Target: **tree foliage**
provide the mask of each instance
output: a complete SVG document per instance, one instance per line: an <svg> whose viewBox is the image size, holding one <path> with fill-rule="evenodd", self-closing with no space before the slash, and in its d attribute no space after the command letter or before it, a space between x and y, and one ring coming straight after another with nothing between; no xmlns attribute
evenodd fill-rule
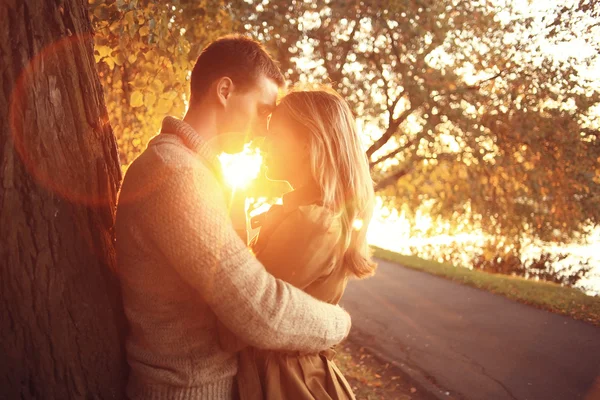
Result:
<svg viewBox="0 0 600 400"><path fill-rule="evenodd" d="M482 254L476 257L473 264L473 268L492 273L496 273L537 279L549 282L553 282L565 286L574 286L582 279L588 275L592 268L589 264L589 260L583 260L576 264L571 264L563 268L557 268L557 264L569 258L567 254L557 254L543 253L533 259L525 262L515 255L511 254L503 258L495 254L490 258Z"/></svg>
<svg viewBox="0 0 600 400"><path fill-rule="evenodd" d="M189 73L201 49L209 42L233 29L230 13L222 1L208 0L176 0L161 2L146 0L125 1L121 0L89 0L89 12L95 31L95 55L109 113L109 119L118 140L122 164L125 168L145 147L149 138L158 132L162 119L167 115L183 116L189 95Z"/></svg>
<svg viewBox="0 0 600 400"><path fill-rule="evenodd" d="M526 235L546 241L567 241L578 237L600 220L600 147L598 143L598 110L599 92L580 76L576 59L559 60L534 49L534 20L509 8L497 8L489 2L473 2L409 0L384 2L293 2L278 1L243 3L233 8L242 27L272 48L291 81L312 81L329 82L347 98L361 121L369 144L367 149L377 190L389 205L414 218L416 209L424 209L438 221L467 219L470 225L490 235L504 237L518 253L520 238Z"/></svg>
<svg viewBox="0 0 600 400"><path fill-rule="evenodd" d="M555 11L545 19L548 27L547 36L556 41L568 40L570 35L574 32L577 32L578 36L584 40L595 49L596 53L600 53L600 43L597 38L600 33L600 3L594 0L572 0L570 4L560 4Z"/></svg>
<svg viewBox="0 0 600 400"><path fill-rule="evenodd" d="M591 32L598 27L597 7L580 0L579 7L562 9L541 21L519 10L515 1L398 0L384 1L321 1L313 2L273 0L235 2L176 0L163 3L148 0L103 2L90 0L92 20L96 28L97 59L113 127L119 140L123 164L128 164L157 130L162 117L167 113L181 115L185 106L188 73L201 47L214 38L230 31L246 32L263 42L279 62L289 81L329 83L346 97L358 117L378 194L390 208L394 208L410 219L427 212L435 221L425 234L450 233L468 226L518 255L523 237L549 242L567 242L581 238L600 221L600 148L598 144L600 90L594 78L581 72L599 59L558 58L544 50L544 38L566 42L575 36L569 15L582 15Z"/></svg>

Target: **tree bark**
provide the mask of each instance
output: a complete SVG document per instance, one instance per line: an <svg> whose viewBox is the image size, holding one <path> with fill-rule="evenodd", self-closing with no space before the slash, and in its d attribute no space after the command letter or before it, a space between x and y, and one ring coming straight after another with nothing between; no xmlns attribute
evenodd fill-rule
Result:
<svg viewBox="0 0 600 400"><path fill-rule="evenodd" d="M116 275L113 226L117 192L121 178L116 142L110 127L93 56L93 44L86 0L2 0L0 6L0 152L0 399L123 399L127 371L123 347L124 318Z"/></svg>

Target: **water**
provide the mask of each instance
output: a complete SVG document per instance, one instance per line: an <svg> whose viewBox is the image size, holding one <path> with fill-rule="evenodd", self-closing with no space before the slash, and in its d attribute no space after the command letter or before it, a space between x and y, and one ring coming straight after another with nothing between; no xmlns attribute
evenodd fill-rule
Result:
<svg viewBox="0 0 600 400"><path fill-rule="evenodd" d="M368 238L369 243L378 247L404 254L410 254L410 247L422 248L426 246L442 246L454 244L459 244L466 249L460 266L468 267L471 254L479 249L483 242L483 237L475 234L465 233L452 236L448 235L438 235L425 238L417 237L411 237L407 228L407 222L395 218L379 219L375 218L369 227ZM565 264L576 263L580 260L590 259L590 264L593 268L588 277L581 280L576 286L587 289L587 293L591 295L600 295L600 229L596 229L588 239L589 243L584 245L547 246L543 247L530 245L524 253L525 258L534 257L542 251L547 251L554 254L564 253L570 256L562 262ZM430 258L435 259L435 255Z"/></svg>

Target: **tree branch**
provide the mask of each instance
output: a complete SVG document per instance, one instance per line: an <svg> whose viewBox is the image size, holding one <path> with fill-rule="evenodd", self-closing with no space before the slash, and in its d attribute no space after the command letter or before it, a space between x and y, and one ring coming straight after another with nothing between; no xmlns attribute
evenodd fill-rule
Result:
<svg viewBox="0 0 600 400"><path fill-rule="evenodd" d="M402 92L393 100L391 99L390 92L390 84L388 80L384 76L384 72L382 64L379 61L372 53L369 58L375 65L377 69L384 84L384 89L386 101L386 107L389 113L388 121L388 125L392 125L393 121L393 115L396 107L402 97Z"/></svg>
<svg viewBox="0 0 600 400"><path fill-rule="evenodd" d="M359 25L360 15L357 15L348 40L344 42L341 55L338 61L335 57L332 57L331 63L327 62L327 49L328 47L325 38L325 29L319 29L318 37L319 41L318 48L322 58L324 61L324 66L331 81L335 83L341 83L343 66L344 66L353 44ZM340 62L340 68L335 67L336 62ZM330 64L334 62L334 66Z"/></svg>
<svg viewBox="0 0 600 400"><path fill-rule="evenodd" d="M367 151L367 157L370 159L374 152L379 149L388 142L391 137L396 133L398 128L406 119L413 111L413 107L406 110L397 118L392 120L384 134L371 145Z"/></svg>
<svg viewBox="0 0 600 400"><path fill-rule="evenodd" d="M357 17L355 21L354 20L354 25L349 36L349 38L344 44L344 48L342 57L340 59L341 66L343 66L344 65L346 61L350 51L352 48L352 42L354 41L356 33L360 24L360 15L357 15Z"/></svg>
<svg viewBox="0 0 600 400"><path fill-rule="evenodd" d="M398 181L402 177L406 175L412 171L413 167L405 167L385 177L381 180L376 183L374 188L376 192L384 189L390 186Z"/></svg>
<svg viewBox="0 0 600 400"><path fill-rule="evenodd" d="M371 162L369 166L370 166L371 169L376 165L381 163L395 156L410 147L415 141L415 139L413 139L408 141L405 145L399 147L395 150L381 157L375 161Z"/></svg>
<svg viewBox="0 0 600 400"><path fill-rule="evenodd" d="M485 79L472 85L468 85L449 91L439 91L434 100L436 100L441 96L446 96L461 93L468 91L475 90L479 89L485 83L496 79L506 72L506 69L503 69L491 77Z"/></svg>
<svg viewBox="0 0 600 400"><path fill-rule="evenodd" d="M404 167L393 172L386 176L380 180L375 184L375 191L379 191L384 189L396 183L399 179L413 171L415 165L425 160L432 160L434 159L438 161L438 163L448 160L452 159L453 155L446 153L435 154L435 157L415 156L412 161L407 162Z"/></svg>

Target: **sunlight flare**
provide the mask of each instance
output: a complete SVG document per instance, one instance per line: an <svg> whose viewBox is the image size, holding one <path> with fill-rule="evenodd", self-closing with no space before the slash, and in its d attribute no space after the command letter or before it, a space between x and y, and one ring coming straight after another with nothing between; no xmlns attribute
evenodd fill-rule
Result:
<svg viewBox="0 0 600 400"><path fill-rule="evenodd" d="M353 223L352 225L354 230L359 231L362 229L363 225L364 224L362 219L354 219Z"/></svg>
<svg viewBox="0 0 600 400"><path fill-rule="evenodd" d="M219 157L223 170L226 183L233 188L244 188L250 185L250 184L259 174L262 162L262 157L257 149L250 149L247 145L242 152L235 154L222 153Z"/></svg>

